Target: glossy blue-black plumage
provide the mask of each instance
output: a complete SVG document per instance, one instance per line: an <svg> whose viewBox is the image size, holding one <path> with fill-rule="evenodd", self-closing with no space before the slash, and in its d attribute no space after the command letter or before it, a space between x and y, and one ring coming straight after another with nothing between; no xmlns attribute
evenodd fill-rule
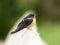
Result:
<svg viewBox="0 0 60 45"><path fill-rule="evenodd" d="M34 15L30 15L26 17L18 24L18 25L16 30L10 33L13 34L17 32L20 31L25 28L33 22L33 19L31 17Z"/></svg>

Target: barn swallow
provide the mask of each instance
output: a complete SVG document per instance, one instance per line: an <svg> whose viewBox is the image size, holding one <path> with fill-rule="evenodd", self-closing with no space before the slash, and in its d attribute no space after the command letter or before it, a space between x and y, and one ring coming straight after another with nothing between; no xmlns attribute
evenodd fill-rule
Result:
<svg viewBox="0 0 60 45"><path fill-rule="evenodd" d="M18 25L16 30L10 33L13 34L17 32L20 31L25 28L29 29L34 25L34 21L35 15L34 14L30 14L24 18L23 19Z"/></svg>

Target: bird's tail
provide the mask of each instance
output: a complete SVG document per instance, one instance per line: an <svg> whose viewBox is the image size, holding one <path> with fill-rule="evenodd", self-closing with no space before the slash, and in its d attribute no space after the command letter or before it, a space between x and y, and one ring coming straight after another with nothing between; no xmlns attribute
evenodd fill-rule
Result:
<svg viewBox="0 0 60 45"><path fill-rule="evenodd" d="M18 31L15 31L11 32L11 34L13 34L17 32Z"/></svg>
<svg viewBox="0 0 60 45"><path fill-rule="evenodd" d="M14 31L10 33L12 34L17 33L17 32L23 30L19 28L18 28Z"/></svg>
<svg viewBox="0 0 60 45"><path fill-rule="evenodd" d="M20 30L16 30L12 32L10 33L13 34L19 31Z"/></svg>

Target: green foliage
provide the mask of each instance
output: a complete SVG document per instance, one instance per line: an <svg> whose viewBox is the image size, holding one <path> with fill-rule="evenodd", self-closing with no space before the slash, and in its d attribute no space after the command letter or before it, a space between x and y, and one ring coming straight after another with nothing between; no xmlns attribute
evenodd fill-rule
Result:
<svg viewBox="0 0 60 45"><path fill-rule="evenodd" d="M45 24L41 24L40 28L39 26L39 31L40 35L48 44L49 45L60 45L60 38L59 40L60 36L60 24L59 23L55 23L53 24L47 24L49 25Z"/></svg>
<svg viewBox="0 0 60 45"><path fill-rule="evenodd" d="M10 29L12 28L16 21L20 18L26 11L31 9L31 10L34 10L36 13L38 15L36 17L37 17L37 25L38 25L39 33L41 33L40 35L41 35L41 36L43 39L46 40L46 41L49 45L60 45L60 39L59 38L60 38L60 23L56 23L55 22L53 24L48 24L48 23L47 24L44 24L45 22L48 22L45 20L45 18L49 21L49 23L51 22L50 20L47 19L47 18L49 18L50 19L52 17L52 20L54 16L53 17L52 16L50 18L48 17L49 15L46 15L44 14L44 15L42 15L42 5L41 5L44 2L44 0L0 0L0 39L5 39L5 38ZM44 18L42 19L42 18ZM50 11L49 11L50 12ZM46 18L47 17L47 18ZM55 23L55 24L54 24ZM56 25L55 25L56 24Z"/></svg>

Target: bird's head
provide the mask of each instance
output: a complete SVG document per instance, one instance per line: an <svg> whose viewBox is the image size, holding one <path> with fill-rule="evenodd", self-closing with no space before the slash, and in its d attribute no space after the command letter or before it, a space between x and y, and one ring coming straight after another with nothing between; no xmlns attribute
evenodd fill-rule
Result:
<svg viewBox="0 0 60 45"><path fill-rule="evenodd" d="M34 14L30 14L26 17L28 17L28 19L33 19L34 23L36 23L36 15Z"/></svg>
<svg viewBox="0 0 60 45"><path fill-rule="evenodd" d="M30 14L25 18L34 18L36 16L34 14Z"/></svg>

